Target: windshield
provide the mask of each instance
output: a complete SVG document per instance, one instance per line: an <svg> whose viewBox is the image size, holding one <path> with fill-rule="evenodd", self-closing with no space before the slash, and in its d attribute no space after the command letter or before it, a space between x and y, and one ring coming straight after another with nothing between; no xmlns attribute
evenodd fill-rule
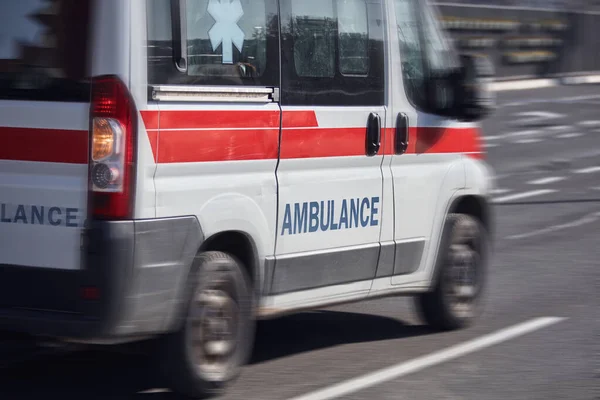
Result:
<svg viewBox="0 0 600 400"><path fill-rule="evenodd" d="M0 99L56 101L89 101L89 90L87 81L87 53L90 4L92 0L7 0L0 2Z"/></svg>

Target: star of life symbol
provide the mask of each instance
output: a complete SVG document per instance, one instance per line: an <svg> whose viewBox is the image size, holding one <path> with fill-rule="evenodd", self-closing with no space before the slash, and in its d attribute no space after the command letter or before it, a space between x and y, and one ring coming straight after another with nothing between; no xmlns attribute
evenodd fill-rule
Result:
<svg viewBox="0 0 600 400"><path fill-rule="evenodd" d="M214 52L222 43L222 64L233 64L233 45L241 52L244 44L245 34L238 25L238 22L244 13L240 0L210 0L207 10L210 15L215 19L215 23L208 33Z"/></svg>

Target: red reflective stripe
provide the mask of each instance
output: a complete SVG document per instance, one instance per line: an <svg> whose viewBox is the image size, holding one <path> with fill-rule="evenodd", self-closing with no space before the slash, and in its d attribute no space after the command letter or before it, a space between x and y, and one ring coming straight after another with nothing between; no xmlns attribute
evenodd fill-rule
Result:
<svg viewBox="0 0 600 400"><path fill-rule="evenodd" d="M159 132L156 130L152 131L148 131L147 133L151 148L155 162L159 161L158 160L158 154L159 136Z"/></svg>
<svg viewBox="0 0 600 400"><path fill-rule="evenodd" d="M0 160L80 164L87 164L88 156L88 131L82 130L69 130L28 128L0 127Z"/></svg>
<svg viewBox="0 0 600 400"><path fill-rule="evenodd" d="M395 141L396 129L394 128L388 128L386 129L385 130L385 134L383 140L383 154L388 155L393 155L395 152Z"/></svg>
<svg viewBox="0 0 600 400"><path fill-rule="evenodd" d="M158 111L146 111L141 114L147 127L150 142L156 161L162 163L255 160L276 159L278 155L279 141L279 111L161 111L159 120ZM314 111L284 111L282 114L281 159L356 156L366 155L366 128L318 128L318 122ZM410 138L407 154L429 154L464 153L477 157L483 153L478 128L434 127L411 127ZM381 154L394 155L395 137L395 128L388 128L385 132ZM160 123L160 134L156 127Z"/></svg>
<svg viewBox="0 0 600 400"><path fill-rule="evenodd" d="M411 127L409 130L409 145L406 154L437 154L460 153L481 153L482 149L479 128L431 127ZM386 155L392 155L395 151L395 128L387 129L387 140L384 146L384 151Z"/></svg>
<svg viewBox="0 0 600 400"><path fill-rule="evenodd" d="M283 111L282 122L282 128L304 128L319 127L315 111Z"/></svg>
<svg viewBox="0 0 600 400"><path fill-rule="evenodd" d="M319 128L315 129L284 129L282 134L281 153L281 159L288 159L330 157L355 156L366 155L366 128Z"/></svg>
<svg viewBox="0 0 600 400"><path fill-rule="evenodd" d="M177 163L254 160L277 159L278 149L279 129L261 129L257 130L211 130L161 131L158 140L158 163Z"/></svg>
<svg viewBox="0 0 600 400"><path fill-rule="evenodd" d="M147 130L155 130L159 129L159 111L140 111L141 115L144 122L144 124Z"/></svg>
<svg viewBox="0 0 600 400"><path fill-rule="evenodd" d="M474 135L478 132L473 128L442 128L420 127L417 128L411 127L409 131L410 138L415 140L410 139L407 154L429 154L452 153L462 153L475 151Z"/></svg>
<svg viewBox="0 0 600 400"><path fill-rule="evenodd" d="M215 128L224 129L247 128L279 128L280 124L280 111L227 111L221 110L219 111L160 111L160 130L167 129L208 129Z"/></svg>

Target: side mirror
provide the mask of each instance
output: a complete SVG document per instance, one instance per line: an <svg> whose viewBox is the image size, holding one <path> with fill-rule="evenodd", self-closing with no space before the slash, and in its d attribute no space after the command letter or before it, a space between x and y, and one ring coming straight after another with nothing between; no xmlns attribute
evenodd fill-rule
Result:
<svg viewBox="0 0 600 400"><path fill-rule="evenodd" d="M460 56L461 62L461 68L458 79L455 95L456 116L461 120L469 122L480 120L490 115L496 108L496 98L495 94L491 89L491 82L495 74L493 65L491 61L487 56L479 55L470 55L464 54Z"/></svg>

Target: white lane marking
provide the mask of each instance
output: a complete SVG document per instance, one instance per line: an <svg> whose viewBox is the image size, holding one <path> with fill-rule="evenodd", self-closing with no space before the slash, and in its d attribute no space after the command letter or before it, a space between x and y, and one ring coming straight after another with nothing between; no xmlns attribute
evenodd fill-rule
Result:
<svg viewBox="0 0 600 400"><path fill-rule="evenodd" d="M516 116L523 117L529 117L548 118L554 119L564 117L566 116L563 114L556 113L544 111L532 111L528 112L523 112L515 114Z"/></svg>
<svg viewBox="0 0 600 400"><path fill-rule="evenodd" d="M171 391L171 390L164 388L156 388L154 389L150 389L137 392L139 394L155 394L170 393Z"/></svg>
<svg viewBox="0 0 600 400"><path fill-rule="evenodd" d="M503 138L503 136L499 136L497 135L495 136L483 136L483 140L486 141L493 141L498 140Z"/></svg>
<svg viewBox="0 0 600 400"><path fill-rule="evenodd" d="M600 212L596 212L588 215L578 220L568 223L557 225L552 226L534 231L528 233L520 234L509 236L505 239L511 240L522 239L558 231L570 228L573 228L588 224L597 221L600 217Z"/></svg>
<svg viewBox="0 0 600 400"><path fill-rule="evenodd" d="M587 174L596 172L600 172L600 166L593 166L595 167L590 167L582 169L576 170L575 169L574 173L579 174Z"/></svg>
<svg viewBox="0 0 600 400"><path fill-rule="evenodd" d="M515 141L516 144L524 144L537 143L542 141L542 139L528 138L530 139L523 139Z"/></svg>
<svg viewBox="0 0 600 400"><path fill-rule="evenodd" d="M578 124L581 126L586 127L592 127L597 128L595 127L600 127L600 121L598 120L589 120L587 121L582 121Z"/></svg>
<svg viewBox="0 0 600 400"><path fill-rule="evenodd" d="M498 198L494 199L494 202L497 203L505 202L523 199L533 197L539 196L556 192L556 190L548 189L543 189L541 190L531 191L527 192L519 193Z"/></svg>
<svg viewBox="0 0 600 400"><path fill-rule="evenodd" d="M589 75L585 76L580 76L566 77L562 78L562 81L567 84L585 84L596 83L600 82L600 75Z"/></svg>
<svg viewBox="0 0 600 400"><path fill-rule="evenodd" d="M579 137L584 136L584 134L583 133L575 132L571 132L573 133L568 133L557 135L556 138L561 139L565 139Z"/></svg>
<svg viewBox="0 0 600 400"><path fill-rule="evenodd" d="M548 87L552 87L557 85L557 81L549 79L534 79L525 81L503 82L495 82L490 84L490 89L493 91L500 91L523 90Z"/></svg>
<svg viewBox="0 0 600 400"><path fill-rule="evenodd" d="M544 133L540 130L526 130L524 131L520 131L509 134L510 137L516 137L529 136L541 134Z"/></svg>
<svg viewBox="0 0 600 400"><path fill-rule="evenodd" d="M507 103L501 106L510 107L518 107L526 105L535 104L560 103L573 103L590 100L595 100L600 98L600 96L596 95L587 95L583 96L564 97L554 98L547 98L541 99L541 98L526 100L528 101L520 101Z"/></svg>
<svg viewBox="0 0 600 400"><path fill-rule="evenodd" d="M528 184L535 185L541 185L553 183L562 181L566 179L565 177L545 177L547 178L543 178L535 180L529 181Z"/></svg>
<svg viewBox="0 0 600 400"><path fill-rule="evenodd" d="M497 195L503 194L511 192L511 189L496 188L491 191L492 194Z"/></svg>
<svg viewBox="0 0 600 400"><path fill-rule="evenodd" d="M556 126L552 126L547 128L548 130L555 131L561 131L573 129L572 128L571 126L563 125L558 125Z"/></svg>
<svg viewBox="0 0 600 400"><path fill-rule="evenodd" d="M525 136L536 135L542 133L542 131L538 130L527 130L523 131L519 131L508 134L504 137L520 137Z"/></svg>
<svg viewBox="0 0 600 400"><path fill-rule="evenodd" d="M496 143L484 143L483 146L485 148L492 148L499 147L500 145Z"/></svg>
<svg viewBox="0 0 600 400"><path fill-rule="evenodd" d="M296 397L289 400L327 400L337 398L392 380L456 359L481 350L550 326L566 320L566 318L556 317L541 317L520 323L500 330L424 356L345 381L329 387Z"/></svg>

